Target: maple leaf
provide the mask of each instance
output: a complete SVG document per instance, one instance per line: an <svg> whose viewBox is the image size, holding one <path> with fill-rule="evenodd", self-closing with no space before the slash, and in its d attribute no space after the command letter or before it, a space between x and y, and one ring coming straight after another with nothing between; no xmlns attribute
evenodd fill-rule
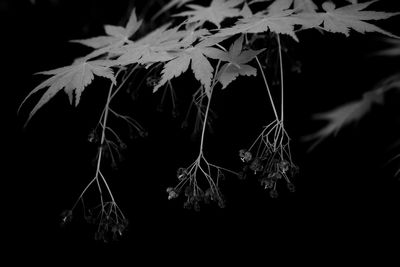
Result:
<svg viewBox="0 0 400 267"><path fill-rule="evenodd" d="M240 75L252 76L256 76L257 72L255 68L251 66L246 64L252 60L256 56L260 53L266 49L257 50L257 51L249 49L250 50L242 50L243 38L242 34L231 46L228 52L220 50L217 57L224 61L228 61L221 68L217 76L222 85L222 89L226 88L228 85Z"/></svg>
<svg viewBox="0 0 400 267"><path fill-rule="evenodd" d="M392 47L385 49L375 53L374 55L383 56L388 56L393 57L400 56L400 40L393 39L389 38L388 38L384 41L387 43L391 45Z"/></svg>
<svg viewBox="0 0 400 267"><path fill-rule="evenodd" d="M316 13L316 11L318 8L316 4L311 0L294 0L294 10L298 13Z"/></svg>
<svg viewBox="0 0 400 267"><path fill-rule="evenodd" d="M82 40L71 40L70 42L78 43L97 49L107 47L112 48L119 45L123 45L124 43L129 42L129 38L139 29L142 23L142 20L138 21L136 15L134 8L131 13L130 17L125 27L110 25L105 25L104 28L107 35L105 36L100 36Z"/></svg>
<svg viewBox="0 0 400 267"><path fill-rule="evenodd" d="M285 10L289 9L292 5L294 0L277 0L273 2L273 3L269 5L267 10L269 14L278 13L284 10Z"/></svg>
<svg viewBox="0 0 400 267"><path fill-rule="evenodd" d="M232 17L240 16L240 12L238 8L234 8L243 2L243 0L213 0L209 6L207 7L191 4L186 5L192 9L192 10L179 13L173 16L189 16L187 23L197 22L199 21L203 22L208 21L220 28L220 24L225 18Z"/></svg>
<svg viewBox="0 0 400 267"><path fill-rule="evenodd" d="M289 9L293 4L293 9L297 12L304 12L308 13L311 12L311 13L315 12L318 7L315 4L312 0L275 0L274 2L269 5L267 11L271 14L278 12ZM252 1L251 4L258 3L256 2L261 2L272 1L270 0L255 0L257 1Z"/></svg>
<svg viewBox="0 0 400 267"><path fill-rule="evenodd" d="M216 59L220 59L220 50L211 46L217 44L228 37L216 37L212 36L207 38L206 38L193 47L186 48L185 50L179 52L176 57L164 65L162 72L162 77L158 84L154 87L153 92L157 91L162 86L171 79L179 76L187 70L190 66L196 79L204 86L206 94L210 97L210 91L212 75L214 70L212 66L206 57Z"/></svg>
<svg viewBox="0 0 400 267"><path fill-rule="evenodd" d="M317 139L315 143L311 146L309 150L311 150L324 139L331 135L336 136L339 131L345 126L352 123L357 122L370 110L373 104L383 104L384 91L380 88L374 90L364 93L363 97L360 100L351 102L338 107L330 111L322 113L315 114L312 118L319 120L329 120L328 124L323 128L317 132L303 137L302 140L305 141L309 141Z"/></svg>
<svg viewBox="0 0 400 267"><path fill-rule="evenodd" d="M47 91L42 96L30 113L29 117L25 125L26 125L36 112L62 89L67 93L71 104L73 101L73 94L75 91L75 107L79 104L81 95L87 85L88 86L94 78L94 75L110 79L114 85L116 82L112 69L109 67L112 65L111 61L105 60L97 60L95 61L78 61L73 64L72 65L38 73L37 74L49 75L53 75L53 76L44 81L32 90L22 102L20 106L20 109L27 99L40 90L48 87Z"/></svg>
<svg viewBox="0 0 400 267"><path fill-rule="evenodd" d="M198 38L198 37L206 35L207 31L201 30L195 32L187 30L188 31L178 31L178 27L176 27L169 29L170 24L166 24L156 29L147 35L137 41L124 46L117 50L117 53L123 54L118 59L119 64L126 65L135 63L146 64L151 64L155 62L164 62L173 59L174 57L171 53L178 51L188 46Z"/></svg>
<svg viewBox="0 0 400 267"><path fill-rule="evenodd" d="M253 16L253 12L252 11L247 3L244 3L244 4L240 12L240 16L244 18L248 18L252 16Z"/></svg>
<svg viewBox="0 0 400 267"><path fill-rule="evenodd" d="M171 0L171 1L160 9L152 18L152 20L154 20L161 15L161 14L174 7L177 6L178 8L194 0Z"/></svg>
<svg viewBox="0 0 400 267"><path fill-rule="evenodd" d="M240 33L260 33L268 31L274 32L278 34L286 34L290 36L295 40L298 41L298 39L294 31L294 25L308 25L311 23L305 19L294 16L290 16L293 14L294 10L285 10L270 14L266 14L263 12L259 12L250 17L240 19L233 27L223 29L215 36L231 36Z"/></svg>
<svg viewBox="0 0 400 267"><path fill-rule="evenodd" d="M313 15L315 20L316 26L322 24L324 30L335 33L341 33L349 37L349 30L352 29L360 33L372 32L376 32L395 38L400 38L397 36L365 21L370 20L377 20L386 19L400 14L400 12L392 13L373 11L362 11L366 8L378 0L368 1L370 2L351 4L336 9L335 6L332 2L325 2L322 6L325 12L316 13Z"/></svg>

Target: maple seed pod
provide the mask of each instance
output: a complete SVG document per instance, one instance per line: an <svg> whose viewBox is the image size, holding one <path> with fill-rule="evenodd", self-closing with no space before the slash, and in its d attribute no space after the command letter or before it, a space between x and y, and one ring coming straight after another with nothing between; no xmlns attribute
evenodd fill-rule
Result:
<svg viewBox="0 0 400 267"><path fill-rule="evenodd" d="M288 183L287 186L289 191L291 192L295 192L295 187L293 183Z"/></svg>
<svg viewBox="0 0 400 267"><path fill-rule="evenodd" d="M247 176L245 172L243 171L242 171L238 173L238 177L240 180L244 180L248 177L245 176Z"/></svg>
<svg viewBox="0 0 400 267"><path fill-rule="evenodd" d="M327 12L333 11L335 9L336 5L331 1L327 1L322 4L322 8Z"/></svg>
<svg viewBox="0 0 400 267"><path fill-rule="evenodd" d="M145 130L140 130L139 132L139 136L143 138L144 138L148 137L148 132Z"/></svg>
<svg viewBox="0 0 400 267"><path fill-rule="evenodd" d="M158 77L154 76L151 76L147 77L146 81L146 85L149 87L153 87L157 85L158 83L158 79L159 81Z"/></svg>
<svg viewBox="0 0 400 267"><path fill-rule="evenodd" d="M205 191L204 196L206 199L211 199L212 201L214 193L213 192L211 188L209 188Z"/></svg>
<svg viewBox="0 0 400 267"><path fill-rule="evenodd" d="M263 170L263 166L262 166L259 158L255 158L251 164L250 165L250 169L255 172L255 173Z"/></svg>
<svg viewBox="0 0 400 267"><path fill-rule="evenodd" d="M240 149L242 150L239 150L239 154L240 158L242 161L243 162L248 162L252 160L252 154L251 152L244 149Z"/></svg>
<svg viewBox="0 0 400 267"><path fill-rule="evenodd" d="M177 178L180 180L184 180L187 176L187 172L185 168L180 167L179 169L178 167L177 174Z"/></svg>
<svg viewBox="0 0 400 267"><path fill-rule="evenodd" d="M196 201L193 203L193 207L196 212L199 212L200 210L200 205L198 201Z"/></svg>
<svg viewBox="0 0 400 267"><path fill-rule="evenodd" d="M178 197L178 194L173 190L172 189L169 193L168 198L168 200L170 200Z"/></svg>
<svg viewBox="0 0 400 267"><path fill-rule="evenodd" d="M270 197L273 198L277 198L278 196L279 195L277 190L274 189L270 191Z"/></svg>
<svg viewBox="0 0 400 267"><path fill-rule="evenodd" d="M121 141L120 140L119 145L120 149L124 150L128 148L127 147L126 143L125 143Z"/></svg>
<svg viewBox="0 0 400 267"><path fill-rule="evenodd" d="M284 173L286 173L287 170L288 172L289 166L290 165L288 161L284 160L280 162L279 165L279 169Z"/></svg>
<svg viewBox="0 0 400 267"><path fill-rule="evenodd" d="M239 155L240 159L244 162L244 155L246 151L245 149L240 149L239 151Z"/></svg>
<svg viewBox="0 0 400 267"><path fill-rule="evenodd" d="M193 187L189 185L187 187L186 185L184 192L185 196L189 197L193 195Z"/></svg>
<svg viewBox="0 0 400 267"><path fill-rule="evenodd" d="M88 136L88 142L93 143L97 143L99 141L98 138L97 133L94 131L92 131Z"/></svg>

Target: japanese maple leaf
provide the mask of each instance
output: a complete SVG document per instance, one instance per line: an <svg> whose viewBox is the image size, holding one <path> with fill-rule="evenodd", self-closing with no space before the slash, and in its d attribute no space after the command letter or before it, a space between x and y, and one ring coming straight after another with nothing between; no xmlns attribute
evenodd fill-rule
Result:
<svg viewBox="0 0 400 267"><path fill-rule="evenodd" d="M36 74L53 75L53 76L44 81L32 90L19 106L21 107L29 97L40 90L48 87L47 91L42 96L36 105L31 111L28 119L27 124L35 113L61 90L63 89L68 95L71 105L73 101L73 94L75 91L75 105L76 107L79 103L81 95L85 88L87 86L91 83L95 75L110 79L114 85L116 82L111 66L111 61L103 60L98 60L94 61L80 61L68 66L38 73Z"/></svg>
<svg viewBox="0 0 400 267"><path fill-rule="evenodd" d="M220 50L212 47L214 45L226 39L228 37L213 37L213 36L203 40L196 45L179 52L176 57L165 64L162 73L162 77L158 84L154 87L153 91L156 91L168 81L173 78L179 76L187 70L190 66L196 79L204 86L206 94L210 96L211 81L214 69L206 57L217 59L220 59Z"/></svg>
<svg viewBox="0 0 400 267"><path fill-rule="evenodd" d="M105 25L104 28L107 35L105 36L100 36L82 40L71 40L71 42L79 43L96 49L107 47L111 48L119 45L123 45L124 43L129 42L129 38L139 29L142 23L142 20L138 21L136 15L134 8L131 13L130 17L125 27L110 25Z"/></svg>
<svg viewBox="0 0 400 267"><path fill-rule="evenodd" d="M122 54L117 61L121 64L124 65L135 63L146 64L151 64L155 62L163 62L168 61L174 58L170 53L181 49L183 47L188 46L192 43L184 40L188 35L193 34L191 31L178 31L178 26L168 30L169 24L160 27L137 41L121 47L118 52ZM196 33L195 36L206 34L201 29L201 34ZM192 41L197 38L193 38Z"/></svg>
<svg viewBox="0 0 400 267"><path fill-rule="evenodd" d="M311 0L277 0L271 4L268 8L268 13L271 14L278 13L282 11L286 10L292 7L293 4L293 8L296 12L300 12L313 13L316 11L317 7L313 1Z"/></svg>
<svg viewBox="0 0 400 267"><path fill-rule="evenodd" d="M257 70L253 67L245 63L249 62L256 56L260 53L266 49L263 49L255 51L250 49L248 50L242 50L243 38L242 34L231 46L228 52L220 50L216 56L222 60L227 62L221 68L217 76L222 85L222 89L226 88L228 85L240 75L252 76L256 76Z"/></svg>
<svg viewBox="0 0 400 267"><path fill-rule="evenodd" d="M294 25L308 25L311 23L307 20L296 16L291 16L295 10L284 10L282 11L276 11L275 13L271 13L259 12L250 17L243 18L238 21L233 27L229 28L222 29L216 36L231 36L240 33L260 33L268 31L274 32L278 34L286 34L290 36L295 40L298 41L298 39L294 31Z"/></svg>
<svg viewBox="0 0 400 267"><path fill-rule="evenodd" d="M165 5L152 17L152 20L154 20L161 15L161 14L174 7L177 6L178 8L194 0L172 0Z"/></svg>
<svg viewBox="0 0 400 267"><path fill-rule="evenodd" d="M197 22L199 21L203 22L208 21L220 28L220 24L225 18L232 17L240 16L240 12L238 8L234 8L243 2L243 0L213 0L210 5L207 7L191 4L186 5L192 9L192 10L179 13L173 16L189 16L187 23Z"/></svg>
<svg viewBox="0 0 400 267"><path fill-rule="evenodd" d="M240 16L244 18L248 18L252 16L253 16L253 12L252 11L248 5L249 4L245 3L244 4L240 12Z"/></svg>
<svg viewBox="0 0 400 267"><path fill-rule="evenodd" d="M388 56L393 57L400 56L400 40L388 38L385 41L386 43L391 45L391 47L375 53L375 55L384 56Z"/></svg>
<svg viewBox="0 0 400 267"><path fill-rule="evenodd" d="M333 110L327 112L316 114L312 117L315 119L322 120L327 120L329 121L327 125L319 131L313 134L308 135L302 138L304 142L305 141L309 141L317 139L315 143L310 147L310 150L314 148L314 147L326 138L331 135L336 136L339 131L345 126L352 123L357 122L371 109L372 105L376 103L381 104L383 103L384 91L379 88L368 92L363 95L362 99L345 104Z"/></svg>
<svg viewBox="0 0 400 267"><path fill-rule="evenodd" d="M315 13L318 8L316 4L311 0L294 0L294 5L293 7L296 12L303 13Z"/></svg>
<svg viewBox="0 0 400 267"><path fill-rule="evenodd" d="M365 21L386 19L400 14L400 12L392 13L372 11L362 11L373 3L378 1L374 0L369 2L352 4L337 8L335 6L332 2L325 2L322 7L326 12L317 13L318 20L317 25L323 23L323 29L330 32L337 33L341 33L349 37L349 30L352 29L360 33L373 32L377 32L395 38L400 38L397 36Z"/></svg>

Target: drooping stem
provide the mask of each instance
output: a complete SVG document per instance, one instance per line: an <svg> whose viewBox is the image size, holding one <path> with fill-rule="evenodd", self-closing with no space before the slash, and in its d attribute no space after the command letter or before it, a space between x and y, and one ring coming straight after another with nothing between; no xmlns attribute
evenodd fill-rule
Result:
<svg viewBox="0 0 400 267"><path fill-rule="evenodd" d="M213 88L211 88L210 91L210 96L209 96L206 110L203 122L202 132L201 136L200 149L200 154L204 153L203 152L203 148L205 132L205 129L207 125L207 120L209 112L210 105L213 91Z"/></svg>
<svg viewBox="0 0 400 267"><path fill-rule="evenodd" d="M203 122L202 134L201 135L200 149L199 152L201 156L203 152L204 137L205 135L205 130L207 125L207 121L210 108L211 101L213 92L213 90L217 82L216 79L218 74L221 61L222 60L219 60L215 71L215 74L212 81L210 88L209 96L206 110Z"/></svg>
<svg viewBox="0 0 400 267"><path fill-rule="evenodd" d="M105 106L102 113L102 123L101 118L99 123L102 128L100 144L97 157L96 171L94 177L85 188L82 192L73 206L72 209L74 209L85 193L92 184L94 182L96 182L99 192L102 209L104 206L103 193L99 179L99 175L104 183L113 202L114 202L114 198L110 189L104 177L100 171L101 166L101 162L104 150L104 144L106 139L107 121L110 108L109 108L111 100L113 96L113 91L114 85L112 82L109 89ZM116 78L122 70L120 69L116 75ZM120 88L119 86L117 90Z"/></svg>
<svg viewBox="0 0 400 267"><path fill-rule="evenodd" d="M102 125L102 131L99 150L98 158L97 162L95 178L98 186L101 202L102 207L104 206L103 203L102 191L101 186L99 181L100 169L103 151L107 125L107 120L109 112L109 106L111 99L113 84L111 84L109 90L108 94L104 111L104 113ZM104 178L105 177L102 177L103 183L107 184ZM112 197L112 193L110 196Z"/></svg>
<svg viewBox="0 0 400 267"><path fill-rule="evenodd" d="M283 67L282 56L281 47L280 38L279 34L277 34L278 48L279 57L280 67L280 77L281 83L280 81L281 89L281 123L283 123L284 115L284 88L283 71Z"/></svg>
<svg viewBox="0 0 400 267"><path fill-rule="evenodd" d="M279 121L279 119L275 106L270 90L269 86L261 64L257 56L255 58L259 67L261 74L263 78L264 83L266 87L269 98L270 101L273 109L273 111L277 121Z"/></svg>

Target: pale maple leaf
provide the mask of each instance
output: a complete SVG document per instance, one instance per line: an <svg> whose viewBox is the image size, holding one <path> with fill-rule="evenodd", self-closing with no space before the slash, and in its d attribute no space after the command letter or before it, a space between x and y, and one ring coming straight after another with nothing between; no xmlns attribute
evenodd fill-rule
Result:
<svg viewBox="0 0 400 267"><path fill-rule="evenodd" d="M228 52L220 50L219 52L220 54L216 56L226 62L221 68L217 76L222 85L222 89L226 88L228 85L240 75L251 76L256 76L257 70L253 67L245 63L249 62L260 53L266 49L257 50L257 51L249 49L250 50L242 50L243 38L242 34L231 46Z"/></svg>
<svg viewBox="0 0 400 267"><path fill-rule="evenodd" d="M289 9L292 5L294 0L276 0L268 6L267 10L269 14L279 13L280 12Z"/></svg>
<svg viewBox="0 0 400 267"><path fill-rule="evenodd" d="M319 120L328 120L328 124L323 128L317 132L303 137L302 140L305 141L309 141L316 140L316 142L311 146L309 150L311 150L318 144L326 138L331 135L336 136L339 131L345 126L359 121L371 108L373 104L382 104L384 99L384 92L381 87L380 88L364 93L363 97L360 100L351 102L338 107L330 111L322 113L315 114L312 118Z"/></svg>
<svg viewBox="0 0 400 267"><path fill-rule="evenodd" d="M242 0L213 0L210 5L211 6L206 7L198 5L190 4L186 5L193 10L178 13L173 16L185 16L190 17L187 19L187 23L198 22L203 22L207 21L212 23L219 28L221 27L220 23L226 18L240 16L240 9L234 8L243 2Z"/></svg>
<svg viewBox="0 0 400 267"><path fill-rule="evenodd" d="M316 4L311 0L294 0L293 9L298 13L315 13L318 8Z"/></svg>
<svg viewBox="0 0 400 267"><path fill-rule="evenodd" d="M151 64L155 62L165 62L174 58L173 54L191 45L199 37L206 36L209 32L205 30L193 31L188 30L182 31L178 31L178 27L176 27L169 29L170 24L166 24L156 29L147 35L135 42L126 45L117 50L121 55L117 61L122 65L126 65L135 63L146 64Z"/></svg>
<svg viewBox="0 0 400 267"><path fill-rule="evenodd" d="M48 87L47 91L42 96L30 113L26 123L28 123L35 113L61 90L63 89L68 95L71 105L73 101L73 93L75 93L75 107L79 104L81 95L87 85L88 86L94 78L94 75L110 79L114 85L116 82L112 69L109 67L112 66L112 62L107 60L96 60L94 61L78 61L73 64L72 65L38 73L37 74L49 75L53 75L53 76L44 81L33 89L21 103L20 108L25 102L29 98L38 91Z"/></svg>
<svg viewBox="0 0 400 267"><path fill-rule="evenodd" d="M139 29L142 23L142 20L138 21L134 8L131 13L130 17L125 27L110 25L105 25L104 28L107 35L105 36L100 36L82 40L71 40L70 42L78 43L97 49L101 48L108 47L112 48L116 46L122 45L127 42L129 42L129 38L131 38L134 33Z"/></svg>
<svg viewBox="0 0 400 267"><path fill-rule="evenodd" d="M240 16L244 18L248 18L252 16L253 16L253 12L252 11L247 3L244 3L244 4L241 10L240 11Z"/></svg>
<svg viewBox="0 0 400 267"><path fill-rule="evenodd" d="M194 1L192 0L172 0L169 2L160 9L152 18L152 20L154 20L162 14L164 13L175 6L179 8L180 7L188 3Z"/></svg>
<svg viewBox="0 0 400 267"><path fill-rule="evenodd" d="M337 33L341 33L349 37L349 30L352 29L360 33L372 32L376 32L395 38L400 38L397 36L365 21L372 20L380 20L389 18L400 14L400 12L393 13L373 11L363 11L366 7L378 1L376 0L363 3L350 4L336 9L335 6L332 2L325 2L322 6L325 12L321 12L313 14L315 25L316 26L323 24L323 29L330 32Z"/></svg>
<svg viewBox="0 0 400 267"><path fill-rule="evenodd" d="M168 81L173 78L179 76L187 70L190 66L196 79L204 86L207 96L210 96L211 81L214 69L213 68L207 57L215 59L220 59L220 50L216 48L212 47L228 37L214 37L212 36L203 40L196 45L185 49L177 53L176 57L164 65L161 79L158 84L154 87L153 91L156 91Z"/></svg>
<svg viewBox="0 0 400 267"><path fill-rule="evenodd" d="M293 5L293 9L297 12L307 12L311 13L315 12L318 7L316 5L312 0L275 0L274 2L269 5L267 11L271 14L279 12L285 10L290 9ZM258 1L252 1L251 4L253 4L259 2L266 2L267 0L260 0Z"/></svg>
<svg viewBox="0 0 400 267"><path fill-rule="evenodd" d="M391 45L391 47L380 51L375 53L374 55L382 56L386 56L393 57L400 56L400 40L396 39L388 38L385 41L386 43Z"/></svg>
<svg viewBox="0 0 400 267"><path fill-rule="evenodd" d="M263 12L259 12L250 17L240 19L233 27L227 28L222 29L216 36L231 36L240 33L260 33L268 31L274 32L278 34L286 34L292 37L294 40L299 41L294 31L294 25L310 25L310 22L306 19L300 18L296 16L291 16L295 10L285 10L270 14L266 14Z"/></svg>

